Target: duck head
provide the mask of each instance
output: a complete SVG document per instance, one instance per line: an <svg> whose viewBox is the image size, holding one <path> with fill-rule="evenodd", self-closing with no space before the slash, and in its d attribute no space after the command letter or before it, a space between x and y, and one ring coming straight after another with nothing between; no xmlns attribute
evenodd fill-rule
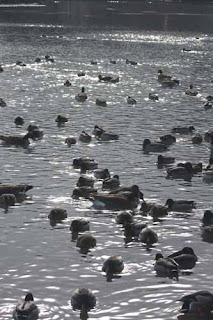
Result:
<svg viewBox="0 0 213 320"><path fill-rule="evenodd" d="M27 301L34 301L33 294L29 292L26 294L26 295L24 300Z"/></svg>
<svg viewBox="0 0 213 320"><path fill-rule="evenodd" d="M161 253L157 253L155 257L156 262L157 261L161 258L163 258L163 255Z"/></svg>
<svg viewBox="0 0 213 320"><path fill-rule="evenodd" d="M151 144L151 141L148 139L144 139L143 146L143 148L147 148L145 147Z"/></svg>
<svg viewBox="0 0 213 320"><path fill-rule="evenodd" d="M193 173L193 167L191 163L190 162L186 162L185 164L185 168L188 172L189 173Z"/></svg>

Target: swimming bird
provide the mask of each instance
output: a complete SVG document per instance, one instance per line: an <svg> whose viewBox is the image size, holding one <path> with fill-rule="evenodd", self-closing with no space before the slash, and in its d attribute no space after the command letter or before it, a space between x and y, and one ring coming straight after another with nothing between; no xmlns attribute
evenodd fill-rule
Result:
<svg viewBox="0 0 213 320"><path fill-rule="evenodd" d="M34 61L36 62L34 63L40 63L41 62L41 58L37 57L37 59L36 57Z"/></svg>
<svg viewBox="0 0 213 320"><path fill-rule="evenodd" d="M154 218L156 218L164 216L168 214L168 207L163 205L155 204L151 207L150 211L148 211L148 214L152 216Z"/></svg>
<svg viewBox="0 0 213 320"><path fill-rule="evenodd" d="M41 139L43 137L44 133L42 130L40 130L39 126L35 124L31 124L27 127L27 131L30 133L31 133L33 141L34 140Z"/></svg>
<svg viewBox="0 0 213 320"><path fill-rule="evenodd" d="M137 103L137 102L133 97L129 96L127 98L127 104L132 105L138 104Z"/></svg>
<svg viewBox="0 0 213 320"><path fill-rule="evenodd" d="M153 101L155 101L159 100L159 99L158 95L153 93L149 93L149 99Z"/></svg>
<svg viewBox="0 0 213 320"><path fill-rule="evenodd" d="M179 301L184 302L180 311L185 315L189 314L193 315L193 319L203 319L207 320L212 318L211 315L211 311L213 311L213 294L212 294L208 291L198 291L191 294L182 297ZM181 319L183 318L178 318Z"/></svg>
<svg viewBox="0 0 213 320"><path fill-rule="evenodd" d="M69 87L71 86L71 82L67 79L64 83L64 86Z"/></svg>
<svg viewBox="0 0 213 320"><path fill-rule="evenodd" d="M167 168L167 177L170 178L177 179L181 179L190 180L192 177L194 172L193 171L193 167L191 163L189 162L187 162L183 165L185 166L178 166L174 168Z"/></svg>
<svg viewBox="0 0 213 320"><path fill-rule="evenodd" d="M84 143L90 143L92 139L91 135L87 133L84 131L82 131L79 137L79 141L83 142Z"/></svg>
<svg viewBox="0 0 213 320"><path fill-rule="evenodd" d="M70 227L70 231L75 232L82 232L89 231L90 229L90 221L89 219L80 217L81 218L76 218L72 220Z"/></svg>
<svg viewBox="0 0 213 320"><path fill-rule="evenodd" d="M102 185L102 189L107 190L111 190L119 188L120 184L120 180L118 175L114 175L111 179L111 177L104 179Z"/></svg>
<svg viewBox="0 0 213 320"><path fill-rule="evenodd" d="M158 276L164 277L175 278L178 282L179 274L179 267L178 263L176 263L174 259L170 258L165 258L161 253L157 253L155 259L154 269L156 272Z"/></svg>
<svg viewBox="0 0 213 320"><path fill-rule="evenodd" d="M92 189L94 185L94 181L93 177L89 176L85 174L84 174L80 176L76 185L78 186L76 187L83 187L87 186L88 187L92 187Z"/></svg>
<svg viewBox="0 0 213 320"><path fill-rule="evenodd" d="M204 136L204 140L207 142L211 142L211 140L213 136L213 131L211 130L207 130L209 131L205 132Z"/></svg>
<svg viewBox="0 0 213 320"><path fill-rule="evenodd" d="M89 311L95 307L96 303L96 299L94 295L90 289L82 288L80 289L76 289L73 293L71 300L71 304L74 311L76 310L80 310L80 319L82 320L86 320L90 317L88 315L88 311Z"/></svg>
<svg viewBox="0 0 213 320"><path fill-rule="evenodd" d="M94 248L96 245L96 239L89 231L85 231L85 232L78 236L76 244L76 247L79 247L81 253L86 254L88 253L89 249Z"/></svg>
<svg viewBox="0 0 213 320"><path fill-rule="evenodd" d="M77 143L77 141L75 137L68 137L65 139L65 143L66 143L68 147L72 147L70 146L73 145Z"/></svg>
<svg viewBox="0 0 213 320"><path fill-rule="evenodd" d="M117 213L116 218L116 220L115 218L117 224L121 224L125 226L127 224L129 224L133 222L133 215L129 212L123 211L125 212L121 212Z"/></svg>
<svg viewBox="0 0 213 320"><path fill-rule="evenodd" d="M24 119L21 117L19 116L15 118L14 123L18 126L22 126L24 123Z"/></svg>
<svg viewBox="0 0 213 320"><path fill-rule="evenodd" d="M117 140L119 139L119 135L117 134L116 134L109 132L98 130L97 131L95 137L100 141L106 141Z"/></svg>
<svg viewBox="0 0 213 320"><path fill-rule="evenodd" d="M137 65L137 62L127 59L126 60L126 64L135 65Z"/></svg>
<svg viewBox="0 0 213 320"><path fill-rule="evenodd" d="M133 221L129 223L125 223L124 228L124 234L126 237L127 238L131 240L133 237L136 240L138 240L139 235L142 230L143 229L147 227L147 223L146 223L142 221Z"/></svg>
<svg viewBox="0 0 213 320"><path fill-rule="evenodd" d="M111 60L109 62L112 64L116 64L116 60L109 59Z"/></svg>
<svg viewBox="0 0 213 320"><path fill-rule="evenodd" d="M66 209L60 208L55 208L51 210L49 215L48 216L49 219L58 222L56 221L61 221L67 218L67 213Z"/></svg>
<svg viewBox="0 0 213 320"><path fill-rule="evenodd" d="M171 80L172 76L167 74L164 74L162 70L160 70L162 69L158 70L158 82L162 83L163 82L169 80Z"/></svg>
<svg viewBox="0 0 213 320"><path fill-rule="evenodd" d="M5 101L1 98L0 99L0 107L6 107L7 105Z"/></svg>
<svg viewBox="0 0 213 320"><path fill-rule="evenodd" d="M191 139L193 144L201 144L203 141L202 135L198 134L196 134L196 135L191 138L193 139Z"/></svg>
<svg viewBox="0 0 213 320"><path fill-rule="evenodd" d="M59 125L63 124L67 122L68 122L68 118L64 116L58 115L56 119L55 118L55 122L59 123L57 124Z"/></svg>
<svg viewBox="0 0 213 320"><path fill-rule="evenodd" d="M91 61L91 65L97 65L99 63L97 61L93 60Z"/></svg>
<svg viewBox="0 0 213 320"><path fill-rule="evenodd" d="M210 168L210 170L205 171L203 175L203 181L207 183L212 183L213 181L213 169Z"/></svg>
<svg viewBox="0 0 213 320"><path fill-rule="evenodd" d="M53 57L52 59L49 55L45 55L45 61L48 62L54 63L55 61Z"/></svg>
<svg viewBox="0 0 213 320"><path fill-rule="evenodd" d="M10 193L8 194L2 194L0 197L0 206L4 208L6 210L7 210L9 206L14 206L16 202L16 198L14 194L10 194Z"/></svg>
<svg viewBox="0 0 213 320"><path fill-rule="evenodd" d="M22 301L18 304L13 312L13 319L16 320L37 320L39 315L39 310L37 306L34 302L34 299L32 293L31 294L30 292L26 294L24 301Z"/></svg>
<svg viewBox="0 0 213 320"><path fill-rule="evenodd" d="M178 126L180 127L174 127L171 131L172 133L185 134L191 134L195 131L195 127L193 126L186 127L182 127Z"/></svg>
<svg viewBox="0 0 213 320"><path fill-rule="evenodd" d="M81 92L76 95L75 98L77 101L82 102L86 101L87 97L87 96L85 92L85 88L83 86L81 89Z"/></svg>
<svg viewBox="0 0 213 320"><path fill-rule="evenodd" d="M164 144L168 146L176 142L176 139L173 135L169 134L165 134L167 135L160 136L160 141Z"/></svg>
<svg viewBox="0 0 213 320"><path fill-rule="evenodd" d="M77 169L82 167L81 166L83 165L85 169L89 170L93 170L98 168L98 164L94 159L88 158L84 158L82 157L80 158L73 159L73 167Z"/></svg>
<svg viewBox="0 0 213 320"><path fill-rule="evenodd" d="M86 74L86 73L82 71L77 74L79 77L87 75Z"/></svg>
<svg viewBox="0 0 213 320"><path fill-rule="evenodd" d="M72 194L72 198L73 198L77 199L81 197L84 198L89 199L93 194L97 194L97 189L94 188L89 186L82 186L78 188L76 188L74 189Z"/></svg>
<svg viewBox="0 0 213 320"><path fill-rule="evenodd" d="M180 83L180 81L175 79L169 79L165 80L162 80L161 83L162 87L165 88L173 88L179 85Z"/></svg>
<svg viewBox="0 0 213 320"><path fill-rule="evenodd" d="M159 142L150 143L152 142L148 139L144 139L143 144L143 151L146 152L159 152L166 151L168 147L163 143Z"/></svg>
<svg viewBox="0 0 213 320"><path fill-rule="evenodd" d="M25 147L29 146L30 142L29 140L30 138L33 139L33 138L32 134L28 132L28 133L23 136L14 135L0 135L0 140L2 140L5 145L13 145L19 147Z"/></svg>
<svg viewBox="0 0 213 320"><path fill-rule="evenodd" d="M190 200L174 200L170 198L166 201L165 205L168 206L168 210L170 211L183 212L191 212L196 206L195 202Z"/></svg>
<svg viewBox="0 0 213 320"><path fill-rule="evenodd" d="M204 226L207 226L212 225L213 227L213 211L209 210L206 210L203 215L202 222Z"/></svg>
<svg viewBox="0 0 213 320"><path fill-rule="evenodd" d="M186 95L193 96L197 96L198 95L198 91L195 90L192 84L191 86L190 84L189 88L187 88L184 90Z"/></svg>
<svg viewBox="0 0 213 320"><path fill-rule="evenodd" d="M142 212L142 215L147 215L155 204L154 202L148 202L144 200L141 204L140 211L141 214Z"/></svg>
<svg viewBox="0 0 213 320"><path fill-rule="evenodd" d="M148 227L143 228L140 233L139 236L139 241L147 245L148 246L150 246L155 243L158 242L158 236L156 232L152 229L147 226Z"/></svg>
<svg viewBox="0 0 213 320"><path fill-rule="evenodd" d="M99 132L103 133L106 131L97 125L95 125L93 130L92 133L95 137L96 137Z"/></svg>
<svg viewBox="0 0 213 320"><path fill-rule="evenodd" d="M159 155L158 157L157 164L160 165L165 165L169 164L174 163L175 159L174 157Z"/></svg>
<svg viewBox="0 0 213 320"><path fill-rule="evenodd" d="M33 188L33 186L32 185L24 184L0 184L0 196L4 194L13 194L17 197L24 194L29 190Z"/></svg>
<svg viewBox="0 0 213 320"><path fill-rule="evenodd" d="M26 66L26 64L19 60L17 60L16 63L16 65L21 66Z"/></svg>
<svg viewBox="0 0 213 320"><path fill-rule="evenodd" d="M138 186L139 185L133 185L129 187L125 186L123 187L119 187L115 189L110 191L109 194L118 194L122 195L127 196L132 193L133 193L139 198L137 199L142 199L142 200L144 199L143 194L140 190Z"/></svg>
<svg viewBox="0 0 213 320"><path fill-rule="evenodd" d="M203 105L204 109L205 110L207 110L205 111L212 109L212 103L208 101Z"/></svg>
<svg viewBox="0 0 213 320"><path fill-rule="evenodd" d="M111 256L105 260L102 267L102 271L106 273L106 275L107 281L111 281L111 280L113 277L113 275L118 274L122 272L124 268L124 264L123 259L121 256L115 255L116 256Z"/></svg>
<svg viewBox="0 0 213 320"><path fill-rule="evenodd" d="M108 169L107 168L105 169L95 169L93 172L96 179L100 180L104 180L108 178L110 178L110 173Z"/></svg>
<svg viewBox="0 0 213 320"><path fill-rule="evenodd" d="M190 247L184 247L183 249L173 253L168 256L168 258L172 258L179 266L179 269L192 269L195 265L198 259L194 252L194 250Z"/></svg>
<svg viewBox="0 0 213 320"><path fill-rule="evenodd" d="M103 99L97 98L95 102L97 104L95 105L106 107L107 105L107 103L105 99Z"/></svg>

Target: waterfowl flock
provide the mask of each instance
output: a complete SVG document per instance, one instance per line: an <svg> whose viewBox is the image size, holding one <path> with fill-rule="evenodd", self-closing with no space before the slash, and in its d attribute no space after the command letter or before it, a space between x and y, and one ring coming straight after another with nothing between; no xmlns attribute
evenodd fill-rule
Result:
<svg viewBox="0 0 213 320"><path fill-rule="evenodd" d="M169 281L177 281L184 276L182 270L195 268L200 258L195 254L196 248L185 246L180 251L178 247L172 254L170 249L166 252L160 253L166 248L161 248L161 234L158 234L154 221L164 221L176 213L192 213L196 211L195 199L172 199L168 191L168 198L156 203L149 202L149 197L145 184L136 185L133 176L130 183L126 185L122 177L122 170L115 174L105 167L104 163L100 164L103 169L99 169L99 163L94 159L82 154L82 157L76 158L74 146L81 144L87 148L94 143L96 147L107 148L109 155L111 151L111 145L125 139L125 129L113 132L105 126L94 125L93 119L91 119L93 130L87 132L86 129L75 132L75 136L68 136L62 142L69 147L72 169L75 173L76 185L70 192L70 198L73 203L77 202L79 206L90 203L89 212L104 213L108 210L115 219L115 223L119 224L128 249L128 244L139 244L144 251L151 256L153 276L156 272L158 277L169 278ZM195 175L200 175L201 182L213 183L213 173L212 162L213 138L212 131L205 134L197 133L195 127L191 126L179 126L167 128L164 135L159 134L159 137L141 137L140 154L156 160L159 172L164 172L165 177L173 181L175 186L175 180L191 181ZM75 218L71 221L70 228L72 240L82 255L87 255L98 246L98 239L90 225L90 219L81 218ZM202 145L204 141L210 150L210 155L205 164L192 163L186 159L180 163L176 162L176 158L172 155L173 146L183 143L187 140L192 144ZM180 298L183 305L181 311L182 315L192 313L196 316L203 312L209 318L213 310L212 301L212 294L207 291L199 291ZM80 310L80 318L84 320L88 319L88 312L96 307L96 298L90 289L85 287L76 289L70 298L73 310ZM28 147L32 141L43 139L46 133L37 126L32 124L27 127L27 132L24 136L0 134L0 139L2 143L1 147L8 146ZM0 206L8 211L9 207L17 204L18 198L24 195L33 186L22 184L0 184ZM107 282L122 281L122 274L125 269L125 262L122 256L118 255L111 255L102 262L101 272L105 273ZM13 319L20 319L24 317L28 320L38 318L39 310L33 301L33 295L29 292L25 298L15 309L13 313ZM159 70L155 80L166 90L180 86L180 81L175 79L170 75ZM52 227L65 220L69 219L69 213L62 206L51 210L47 217L51 222ZM211 210L206 210L199 224L203 235L213 236L213 219ZM98 75L99 81L107 85L115 85L122 80L118 77L102 73ZM75 99L81 105L87 102L90 93L83 85L80 92L75 95ZM58 126L66 126L73 118L62 115L58 115L55 120ZM196 97L198 93L191 84L183 93L188 96ZM127 96L125 103L135 109L139 99ZM108 107L108 103L103 98L94 98L95 105ZM19 116L13 121L17 127L24 126L25 120ZM159 101L159 94L149 93L147 100ZM137 62L126 59L127 67L138 66ZM45 62L53 64L57 61L46 54ZM67 87L72 87L70 80L66 80L63 85ZM16 65L22 67L27 65L21 61L17 61ZM102 64L92 59L91 66ZM0 106L8 107L2 102ZM119 64L110 61L111 65ZM85 74L77 75L82 78ZM76 113L72 109L72 116ZM164 153L172 152L168 155Z"/></svg>

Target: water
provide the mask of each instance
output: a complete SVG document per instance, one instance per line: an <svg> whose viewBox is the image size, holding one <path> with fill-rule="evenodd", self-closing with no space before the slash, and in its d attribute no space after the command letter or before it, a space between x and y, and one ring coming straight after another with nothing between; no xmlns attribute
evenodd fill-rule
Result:
<svg viewBox="0 0 213 320"><path fill-rule="evenodd" d="M66 10L69 3L60 4L56 20L51 7L25 8L22 15L17 15L18 8L0 8L0 59L5 70L0 75L0 95L7 103L7 107L1 108L0 125L0 134L24 133L29 123L35 121L45 132L44 139L32 143L28 149L0 146L1 183L28 183L34 186L26 201L9 209L7 214L1 208L0 259L0 319L11 319L11 313L18 301L28 290L32 291L41 312L40 319L79 319L79 313L72 310L69 303L72 293L77 287L89 287L97 297L97 307L90 312L90 318L103 320L176 319L180 305L177 300L184 294L200 290L212 290L212 244L203 241L200 228L203 210L213 208L212 185L203 183L202 174L194 176L191 182L180 180L168 180L164 169L159 170L156 166L157 154L144 155L142 151L142 143L144 138L157 139L160 135L169 133L172 127L179 125L194 125L197 131L203 133L212 128L212 110L206 111L202 107L206 96L212 93L212 42L211 25L198 24L194 31L189 28L179 30L181 19L177 19L173 29L157 28L154 21L152 28L138 27L136 19L134 23L118 14L111 25L109 15L107 24L98 15L99 21L77 14L78 5L71 12ZM91 208L91 202L72 200L71 195L79 176L79 171L72 168L72 158L87 156L97 160L100 168L108 168L111 172L119 175L123 185L138 184L146 198L164 204L167 198L196 200L197 208L192 214L170 214L159 222L153 222L151 218L145 218L159 235L159 241L149 252L139 243L133 242L126 245L122 227L115 223L115 215L111 212L98 213ZM194 248L199 260L191 274L181 274L178 282L167 278L157 278L153 269L155 253L161 251L166 255L187 245ZM71 239L69 228L71 220L78 216L90 217L91 230L97 239L97 246L86 256L81 255ZM190 135L178 138L167 154L175 155L177 161L208 162L209 150L206 141L198 146L192 145ZM69 149L64 143L65 138L72 135L77 138L82 130L91 132L95 124L120 135L120 140L112 143L99 143L93 139L89 145L78 142ZM125 263L125 268L120 277L109 283L101 272L102 263L107 256L121 254ZM156 80L157 72L160 68L180 79L181 85L174 89L163 89ZM47 217L53 207L67 208L68 219L52 228ZM98 73L110 73L121 76L118 84L99 83L97 79ZM75 102L74 97L84 85L89 99L84 103ZM183 89L192 83L200 93L197 97L186 97ZM47 53L55 58L55 63L34 63L36 56L43 57ZM58 113L69 117L68 123L60 128L56 126L55 119ZM23 128L16 128L13 121L18 114L26 120ZM108 107L97 107L95 103L97 97L107 98ZM125 99L129 94L138 101L137 106L128 106ZM148 100L149 92L159 93L159 103ZM125 59L138 61L138 66L126 65ZM28 65L20 68L14 64L20 59ZM81 5L92 11L95 7L86 2ZM67 78L73 85L67 89L63 84ZM77 77L78 71L86 71L86 77ZM213 16L202 14L202 21ZM98 65L91 65L90 60L98 60ZM76 8L75 22L70 18ZM183 47L190 48L191 52L182 52ZM108 62L114 58L118 63L113 65ZM198 10L193 5L190 10Z"/></svg>

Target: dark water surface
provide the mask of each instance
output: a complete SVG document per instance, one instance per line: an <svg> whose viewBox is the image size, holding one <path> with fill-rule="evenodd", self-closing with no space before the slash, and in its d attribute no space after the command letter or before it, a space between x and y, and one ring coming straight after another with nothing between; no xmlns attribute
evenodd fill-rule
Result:
<svg viewBox="0 0 213 320"><path fill-rule="evenodd" d="M149 15L134 16L130 19L131 14L112 15L112 11L116 8L109 4L101 9L99 3L83 2L75 6L70 2L62 3L58 2L47 7L0 8L0 60L5 70L0 75L0 95L7 103L7 107L0 109L0 134L24 133L29 123L35 121L45 132L44 139L32 143L28 149L0 146L1 183L29 183L35 187L29 192L30 199L9 209L7 215L0 209L0 319L11 319L11 313L19 298L23 296L26 290L31 290L41 311L40 319L79 319L79 314L71 309L70 300L73 290L78 287L88 287L94 291L98 301L97 308L90 312L90 319L113 320L147 319L166 320L176 319L181 304L177 301L182 295L198 290L212 290L212 264L213 244L203 241L200 228L203 210L213 208L213 184L204 184L202 174L194 176L191 182L180 180L168 180L164 169L159 170L156 166L157 154L144 155L142 151L143 138L157 139L160 135L169 133L172 127L179 125L193 125L201 134L212 128L212 110L206 111L202 107L206 96L213 93L212 72L212 53L213 49L211 5L207 5L205 14L199 12L199 5L191 6L192 15L155 15L156 19L145 25ZM126 245L122 227L115 223L115 215L111 212L97 213L88 201L72 200L71 195L79 176L79 171L72 168L73 157L88 156L97 160L100 168L108 167L111 172L119 175L123 185L138 184L147 198L164 204L167 198L196 200L197 207L192 214L170 214L159 222L153 222L151 218L144 219L158 232L159 242L149 252L137 242ZM153 268L153 263L156 252L161 251L166 255L187 245L194 248L199 260L191 274L181 274L179 281L156 277ZM97 239L97 246L86 256L82 256L71 240L69 228L71 219L77 216L85 216L91 219L91 230ZM190 136L179 137L168 153L174 155L178 161L208 162L209 150L206 141L198 146L192 145ZM95 140L86 145L79 142L69 149L64 143L65 137L72 135L78 137L82 129L91 132L96 123L120 135L120 140L113 143L99 143ZM101 272L102 263L107 256L121 254L126 266L120 277L109 283ZM182 81L176 89L163 89L156 80L159 67ZM68 219L52 228L47 217L51 209L60 206L67 209ZM105 72L120 75L120 82L116 84L98 83L97 75ZM84 85L89 99L84 103L78 103L73 97ZM45 53L54 56L56 63L34 64L35 57L44 57ZM192 82L199 91L198 97L184 96L184 89ZM63 127L56 127L55 119L58 114L69 116L69 122ZM17 115L25 117L24 128L15 128L14 119ZM96 107L95 100L99 97L107 98L108 107ZM136 106L128 106L125 99L129 95L134 96L138 102ZM150 92L157 92L161 99L156 103L147 99ZM137 66L126 65L125 58L139 62ZM23 60L28 65L24 68L15 65L16 60ZM63 84L69 78L73 86L66 88ZM86 77L77 77L78 71L86 71ZM103 10L106 15L94 15L95 10ZM191 52L182 52L183 47L190 48ZM90 65L92 59L98 61L98 65ZM108 62L114 58L118 63L113 65ZM168 4L166 9L174 10ZM179 5L176 12L181 12Z"/></svg>

